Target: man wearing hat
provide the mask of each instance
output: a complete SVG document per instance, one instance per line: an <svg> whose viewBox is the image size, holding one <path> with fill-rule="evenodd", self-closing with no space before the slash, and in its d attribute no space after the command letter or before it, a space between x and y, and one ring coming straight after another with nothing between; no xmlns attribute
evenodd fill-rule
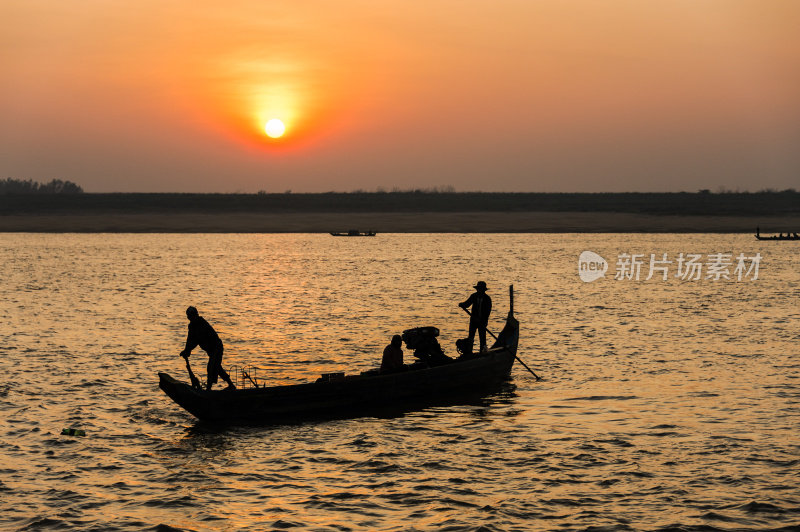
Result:
<svg viewBox="0 0 800 532"><path fill-rule="evenodd" d="M486 350L487 346L486 341L486 329L492 306L492 302L490 296L486 294L487 286L484 281L479 281L474 287L476 291L466 301L459 304L461 308L466 309L471 306L471 315L469 325L468 343L471 350L474 343L475 330L478 331L481 352Z"/></svg>

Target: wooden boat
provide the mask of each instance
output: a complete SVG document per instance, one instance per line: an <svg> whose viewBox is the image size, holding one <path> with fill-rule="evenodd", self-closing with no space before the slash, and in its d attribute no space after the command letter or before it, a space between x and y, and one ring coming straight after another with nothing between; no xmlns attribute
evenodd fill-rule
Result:
<svg viewBox="0 0 800 532"><path fill-rule="evenodd" d="M782 234L770 236L763 236L759 234L755 234L757 240L764 241L800 241L800 236L796 233L791 234L787 233L786 235Z"/></svg>
<svg viewBox="0 0 800 532"><path fill-rule="evenodd" d="M793 233L786 232L785 236L782 232L777 235L767 236L762 236L760 233L760 227L757 226L755 236L757 240L764 241L800 241L800 236L797 232Z"/></svg>
<svg viewBox="0 0 800 532"><path fill-rule="evenodd" d="M376 236L376 231L367 231L363 232L356 230L350 230L346 232L330 232L330 235L335 236L349 236L353 237L364 236Z"/></svg>
<svg viewBox="0 0 800 532"><path fill-rule="evenodd" d="M516 356L519 334L519 324L513 314L513 292L512 304L504 327L493 346L484 353L459 358L443 364L431 366L420 362L408 366L405 371L382 373L375 370L353 375L334 374L311 383L232 390L202 390L175 379L165 373L159 373L160 388L175 402L200 420L225 424L266 424L294 422L310 419L355 417L408 411L437 404L462 404L498 390L508 378Z"/></svg>

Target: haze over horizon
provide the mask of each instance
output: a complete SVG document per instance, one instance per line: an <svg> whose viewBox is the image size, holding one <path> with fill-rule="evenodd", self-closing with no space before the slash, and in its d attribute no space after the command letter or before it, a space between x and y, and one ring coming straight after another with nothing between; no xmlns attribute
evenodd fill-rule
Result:
<svg viewBox="0 0 800 532"><path fill-rule="evenodd" d="M376 3L352 0L332 4L316 0L266 4L252 0L233 0L227 3L143 0L132 5L91 0L62 4L38 0L9 0L0 6L0 53L3 75L0 84L0 176L45 181L55 178L73 181L89 192L305 192L452 187L459 191L584 192L798 189L800 174L800 3L789 0L718 0L659 3L624 0L611 4L583 0L477 3L438 0L420 5L391 1ZM268 119L283 120L286 132L274 140L263 131Z"/></svg>

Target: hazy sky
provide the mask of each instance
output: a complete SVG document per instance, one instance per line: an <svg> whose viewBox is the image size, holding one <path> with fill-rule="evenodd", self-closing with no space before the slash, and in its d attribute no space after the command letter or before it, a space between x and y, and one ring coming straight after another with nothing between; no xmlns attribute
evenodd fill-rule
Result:
<svg viewBox="0 0 800 532"><path fill-rule="evenodd" d="M459 190L516 191L666 191L800 187L800 0L584 0L404 1L230 0L224 1L4 0L0 7L0 176L45 181L55 178L72 180L91 192L122 191L285 192L452 186ZM286 135L272 141L262 129L270 117L285 121Z"/></svg>

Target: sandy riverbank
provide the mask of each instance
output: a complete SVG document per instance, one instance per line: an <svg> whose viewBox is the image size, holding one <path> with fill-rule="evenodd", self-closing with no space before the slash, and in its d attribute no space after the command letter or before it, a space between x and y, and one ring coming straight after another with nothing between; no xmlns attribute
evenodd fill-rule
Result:
<svg viewBox="0 0 800 532"><path fill-rule="evenodd" d="M248 233L317 232L344 231L352 228L388 233L417 232L696 232L751 233L760 225L762 233L800 231L800 215L767 217L652 215L625 213L565 212L483 212L441 213L306 213L152 214L108 214L10 215L0 216L0 232L217 232Z"/></svg>

